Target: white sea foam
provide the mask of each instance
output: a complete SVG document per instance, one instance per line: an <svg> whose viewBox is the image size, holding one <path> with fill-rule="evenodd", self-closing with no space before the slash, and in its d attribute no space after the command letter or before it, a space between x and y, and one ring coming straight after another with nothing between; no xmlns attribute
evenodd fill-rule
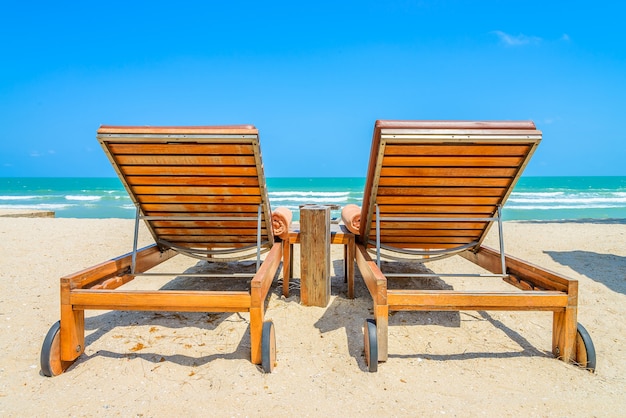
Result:
<svg viewBox="0 0 626 418"><path fill-rule="evenodd" d="M615 203L617 204L622 203L626 203L626 197L584 197L576 196L566 197L568 196L561 198L553 198L549 199L543 198L510 198L509 201L517 203L552 203L556 204L561 203L568 203L572 204L574 203L590 205L604 204Z"/></svg>
<svg viewBox="0 0 626 418"><path fill-rule="evenodd" d="M69 195L65 196L66 201L67 200L86 201L98 201L102 199L102 196L98 196L90 195L92 196L84 195L86 196L78 195Z"/></svg>
<svg viewBox="0 0 626 418"><path fill-rule="evenodd" d="M512 192L511 194L511 198L520 198L518 197L530 198L537 197L535 198L562 196L566 194L563 192Z"/></svg>
<svg viewBox="0 0 626 418"><path fill-rule="evenodd" d="M351 192L316 192L310 191L306 192L288 191L286 192L270 192L268 193L270 197L274 196L289 197L307 197L312 196L327 197L331 197L348 196Z"/></svg>
<svg viewBox="0 0 626 418"><path fill-rule="evenodd" d="M69 204L35 204L33 205L0 205L0 209L8 209L15 210L13 209L22 210L55 210L64 209L75 205Z"/></svg>
<svg viewBox="0 0 626 418"><path fill-rule="evenodd" d="M13 196L7 195L9 196L0 196L0 200L30 200L40 198L40 196L29 196L31 195L25 196Z"/></svg>
<svg viewBox="0 0 626 418"><path fill-rule="evenodd" d="M314 203L339 203L348 201L348 197L347 196L341 197L323 198L319 197L295 198L270 198L270 202L291 202Z"/></svg>
<svg viewBox="0 0 626 418"><path fill-rule="evenodd" d="M601 209L620 208L622 205L596 205L592 206L584 205L525 205L521 206L511 205L506 205L504 209L517 210L565 210L572 209L576 210L597 209Z"/></svg>

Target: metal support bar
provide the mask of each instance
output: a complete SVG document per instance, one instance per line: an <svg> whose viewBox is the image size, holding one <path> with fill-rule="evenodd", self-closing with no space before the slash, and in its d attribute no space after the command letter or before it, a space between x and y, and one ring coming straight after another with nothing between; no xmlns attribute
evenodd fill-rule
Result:
<svg viewBox="0 0 626 418"><path fill-rule="evenodd" d="M381 264L380 240L380 212L378 204L375 205L376 209L376 253L377 265L380 270Z"/></svg>
<svg viewBox="0 0 626 418"><path fill-rule="evenodd" d="M504 278L509 276L505 274L482 274L478 273L476 274L472 273L462 274L439 274L431 273L433 274L405 273L385 273L385 277L423 277L428 278L451 277L471 277L494 278Z"/></svg>
<svg viewBox="0 0 626 418"><path fill-rule="evenodd" d="M257 219L257 217L213 217L191 216L140 216L140 219L147 220L164 220L183 221L187 220L200 221L239 221L246 220L248 221Z"/></svg>
<svg viewBox="0 0 626 418"><path fill-rule="evenodd" d="M135 274L136 264L136 258L138 242L139 223L140 217L140 209L138 205L136 207L136 212L134 232L133 249L131 259L131 274Z"/></svg>
<svg viewBox="0 0 626 418"><path fill-rule="evenodd" d="M501 213L501 205L498 205L497 208L498 218L499 238L500 248L502 275L506 275L506 265L504 249L504 240L502 220Z"/></svg>
<svg viewBox="0 0 626 418"><path fill-rule="evenodd" d="M256 267L256 271L258 271L260 266L261 244L261 232L262 224L261 217L262 205L259 205L258 209L257 218L257 252Z"/></svg>
<svg viewBox="0 0 626 418"><path fill-rule="evenodd" d="M474 221L483 222L492 222L498 219L495 217L383 217L380 219L385 221L402 222L408 222L412 221L429 222L470 222Z"/></svg>
<svg viewBox="0 0 626 418"><path fill-rule="evenodd" d="M254 277L255 273L239 273L217 274L191 273L186 274L184 273L168 273L165 272L161 273L142 273L136 274L133 276L138 277L152 276L155 277L169 276L184 277L200 277L207 278L230 277L241 277L243 278Z"/></svg>

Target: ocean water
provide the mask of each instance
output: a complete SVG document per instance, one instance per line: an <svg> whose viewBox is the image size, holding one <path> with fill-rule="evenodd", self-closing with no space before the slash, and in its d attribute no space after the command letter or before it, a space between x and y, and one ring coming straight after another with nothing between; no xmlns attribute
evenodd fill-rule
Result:
<svg viewBox="0 0 626 418"><path fill-rule="evenodd" d="M503 210L503 219L508 220L554 220L607 219L626 219L626 177L522 177L509 198ZM56 217L69 218L133 218L136 210L118 178L0 178L0 209L30 209L55 211ZM299 207L304 204L332 204L342 207L350 203L361 205L365 178L268 178L267 183L271 207L285 206L291 208L297 221ZM340 210L333 210L330 216L339 218Z"/></svg>

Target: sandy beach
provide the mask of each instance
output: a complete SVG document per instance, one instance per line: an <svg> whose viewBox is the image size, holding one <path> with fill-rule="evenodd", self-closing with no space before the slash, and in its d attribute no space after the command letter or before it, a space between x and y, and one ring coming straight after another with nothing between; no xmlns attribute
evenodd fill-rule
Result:
<svg viewBox="0 0 626 418"><path fill-rule="evenodd" d="M390 316L389 361L380 364L378 373L367 373L364 360L362 329L364 318L371 318L371 299L357 271L354 300L347 299L347 286L343 280L342 248L334 245L332 256L332 295L328 308L300 306L296 279L290 298L282 297L278 277L271 291L266 317L273 320L276 329L278 364L272 374L265 374L249 361L248 314L231 314L87 311L86 316L86 351L66 373L51 379L40 375L39 358L42 341L52 323L59 319L59 277L128 252L132 245L133 221L120 219L0 218L0 350L0 415L6 417L31 416L286 416L499 416L624 416L626 401L626 221L554 222L505 222L506 252L580 281L578 319L592 335L598 357L595 375L551 357L552 314L548 312L493 312L397 313ZM430 270L441 273L476 268L464 260L456 258L428 264ZM198 260L178 256L163 265L164 271L181 271L197 265ZM447 282L431 279L423 285L438 288L482 285L461 280ZM177 286L176 278L152 280L142 287ZM151 239L142 228L139 244L151 244ZM297 245L294 276L299 278ZM507 287L497 279L485 285ZM495 245L496 235L491 234L486 242Z"/></svg>

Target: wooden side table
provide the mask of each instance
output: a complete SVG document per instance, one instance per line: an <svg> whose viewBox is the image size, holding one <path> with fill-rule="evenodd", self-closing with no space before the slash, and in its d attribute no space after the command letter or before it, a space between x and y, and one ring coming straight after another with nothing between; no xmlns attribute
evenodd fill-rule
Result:
<svg viewBox="0 0 626 418"><path fill-rule="evenodd" d="M344 267L345 279L348 284L348 298L354 298L354 271L355 249L355 235L349 231L344 225L334 224L331 223L330 232L330 245L344 245ZM300 244L300 224L293 224L289 234L289 238L283 241L283 296L289 297L289 281L293 276L293 244Z"/></svg>

